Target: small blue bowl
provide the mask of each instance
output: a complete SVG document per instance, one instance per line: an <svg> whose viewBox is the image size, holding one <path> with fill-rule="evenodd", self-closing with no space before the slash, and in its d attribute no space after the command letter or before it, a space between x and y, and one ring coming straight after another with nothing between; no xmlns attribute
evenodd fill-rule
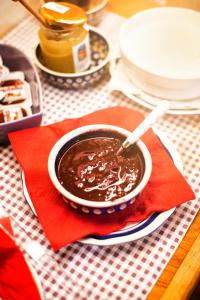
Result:
<svg viewBox="0 0 200 300"><path fill-rule="evenodd" d="M48 82L57 87L64 89L73 89L75 90L80 89L84 89L93 86L97 84L109 74L110 49L109 41L107 39L104 35L100 30L90 26L89 29L89 37L91 53L91 64L87 70L81 72L73 73L66 73L58 72L51 70L45 66L43 62L41 49L39 44L35 49L34 55L35 57L35 62L38 67L42 72L42 74Z"/></svg>
<svg viewBox="0 0 200 300"><path fill-rule="evenodd" d="M82 199L74 195L65 189L61 184L58 179L56 170L59 163L60 155L66 144L70 142L72 139L77 138L81 135L87 133L87 136L92 133L102 131L100 130L115 132L124 135L126 138L130 133L130 132L120 127L102 124L96 125L90 125L81 127L71 131L62 137L53 147L49 155L48 164L48 170L50 178L56 189L60 192L63 197L64 201L69 204L73 208L87 214L101 215L110 214L121 211L126 208L135 201L136 197L143 189L146 185L150 177L152 169L152 163L151 156L147 148L144 143L140 140L136 143L142 153L144 160L144 174L142 179L138 185L128 194L120 198L113 201L91 201L86 199Z"/></svg>

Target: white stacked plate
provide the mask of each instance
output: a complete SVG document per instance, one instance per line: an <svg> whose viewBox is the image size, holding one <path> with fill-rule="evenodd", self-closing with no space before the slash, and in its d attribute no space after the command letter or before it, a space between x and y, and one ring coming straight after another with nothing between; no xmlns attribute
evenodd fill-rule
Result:
<svg viewBox="0 0 200 300"><path fill-rule="evenodd" d="M189 110L193 105L200 110L200 38L200 13L190 9L171 7L164 7L160 8L149 9L141 12L128 19L122 26L119 39L121 60L127 77L134 87L147 95L145 99L149 96L148 101L152 107L156 102L152 100L166 99L172 102L178 102L180 108L186 104Z"/></svg>
<svg viewBox="0 0 200 300"><path fill-rule="evenodd" d="M140 88L137 87L129 78L126 70L121 58L117 58L112 60L110 71L111 71L111 79L109 83L110 91L120 91L125 95L131 100L151 110L156 107L161 100L161 98L149 94ZM200 114L200 97L193 99L186 99L181 101L179 100L170 100L170 108L167 113L174 115L193 115Z"/></svg>

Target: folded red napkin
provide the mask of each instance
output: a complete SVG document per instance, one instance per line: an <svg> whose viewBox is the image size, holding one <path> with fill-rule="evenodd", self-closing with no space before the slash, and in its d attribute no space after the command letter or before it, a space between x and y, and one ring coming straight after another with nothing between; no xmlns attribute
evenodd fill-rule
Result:
<svg viewBox="0 0 200 300"><path fill-rule="evenodd" d="M157 212L167 210L180 204L195 198L194 194L184 178L175 167L171 159L158 139L151 129L142 139L150 150L153 163L153 171L149 183L132 206L126 210L107 216L89 216L77 212L65 204L62 198L52 184L49 177L47 167L48 156L52 147L59 138L71 130L78 127L91 124L110 124L119 126L132 131L143 119L143 115L138 112L126 108L118 107L114 107L98 111L77 119L67 119L52 125L29 129L9 134L9 136L13 149L20 164L25 173L26 185L39 219L44 231L52 246L56 250L70 243L90 234L106 234L111 232L120 228L129 222L141 221L153 212Z"/></svg>
<svg viewBox="0 0 200 300"><path fill-rule="evenodd" d="M0 228L0 299L5 300L37 300L41 299L39 293L29 269L24 259L23 255L13 240L4 232L2 228ZM11 234L13 234L10 223L9 218L0 218L0 224Z"/></svg>

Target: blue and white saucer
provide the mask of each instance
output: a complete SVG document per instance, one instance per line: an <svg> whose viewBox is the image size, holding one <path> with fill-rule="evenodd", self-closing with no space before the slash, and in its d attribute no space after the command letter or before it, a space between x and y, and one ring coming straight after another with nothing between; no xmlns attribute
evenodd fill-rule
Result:
<svg viewBox="0 0 200 300"><path fill-rule="evenodd" d="M171 216L175 209L175 208L170 209L170 210L158 213L154 213L142 222L132 223L117 231L106 235L93 235L83 239L79 240L80 243L87 244L97 245L102 246L119 244L132 241L137 240L146 236L151 233L155 230L161 225ZM172 158L174 163L178 170L182 173L183 171L183 167L181 159L179 154L175 148L166 136L166 135L159 131L154 129L155 134L156 134ZM29 194L27 190L25 180L23 172L22 174L23 191L26 199L34 213L36 214L31 200Z"/></svg>

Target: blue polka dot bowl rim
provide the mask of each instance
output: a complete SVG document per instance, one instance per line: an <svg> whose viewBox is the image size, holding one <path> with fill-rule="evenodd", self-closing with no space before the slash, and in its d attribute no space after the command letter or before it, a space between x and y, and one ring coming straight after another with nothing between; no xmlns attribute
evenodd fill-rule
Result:
<svg viewBox="0 0 200 300"><path fill-rule="evenodd" d="M57 87L65 89L82 89L98 84L103 78L107 78L109 73L110 51L110 47L108 39L104 35L100 30L95 28L96 27L89 26L89 36L91 56L91 63L88 69L84 71L80 72L72 73L66 73L58 72L51 70L44 65L42 60L41 49L39 44L35 47L34 52L34 60L36 65L42 72L43 77L45 78L47 82Z"/></svg>
<svg viewBox="0 0 200 300"><path fill-rule="evenodd" d="M112 213L121 211L129 206L135 202L136 198L144 188L147 184L151 175L152 169L152 161L150 153L148 149L144 143L140 140L136 143L142 154L144 162L144 173L142 178L138 185L128 194L124 196L113 201L92 201L85 199L80 198L74 195L62 186L57 176L57 168L62 151L68 143L75 139L80 138L83 134L87 133L87 136L95 132L103 131L107 131L120 134L126 138L130 133L128 130L121 128L121 127L103 124L98 124L94 125L89 125L77 128L66 134L57 141L54 145L50 152L48 160L48 172L51 180L53 184L57 190L62 196L65 202L71 207L76 210L87 214L98 215L112 214Z"/></svg>

